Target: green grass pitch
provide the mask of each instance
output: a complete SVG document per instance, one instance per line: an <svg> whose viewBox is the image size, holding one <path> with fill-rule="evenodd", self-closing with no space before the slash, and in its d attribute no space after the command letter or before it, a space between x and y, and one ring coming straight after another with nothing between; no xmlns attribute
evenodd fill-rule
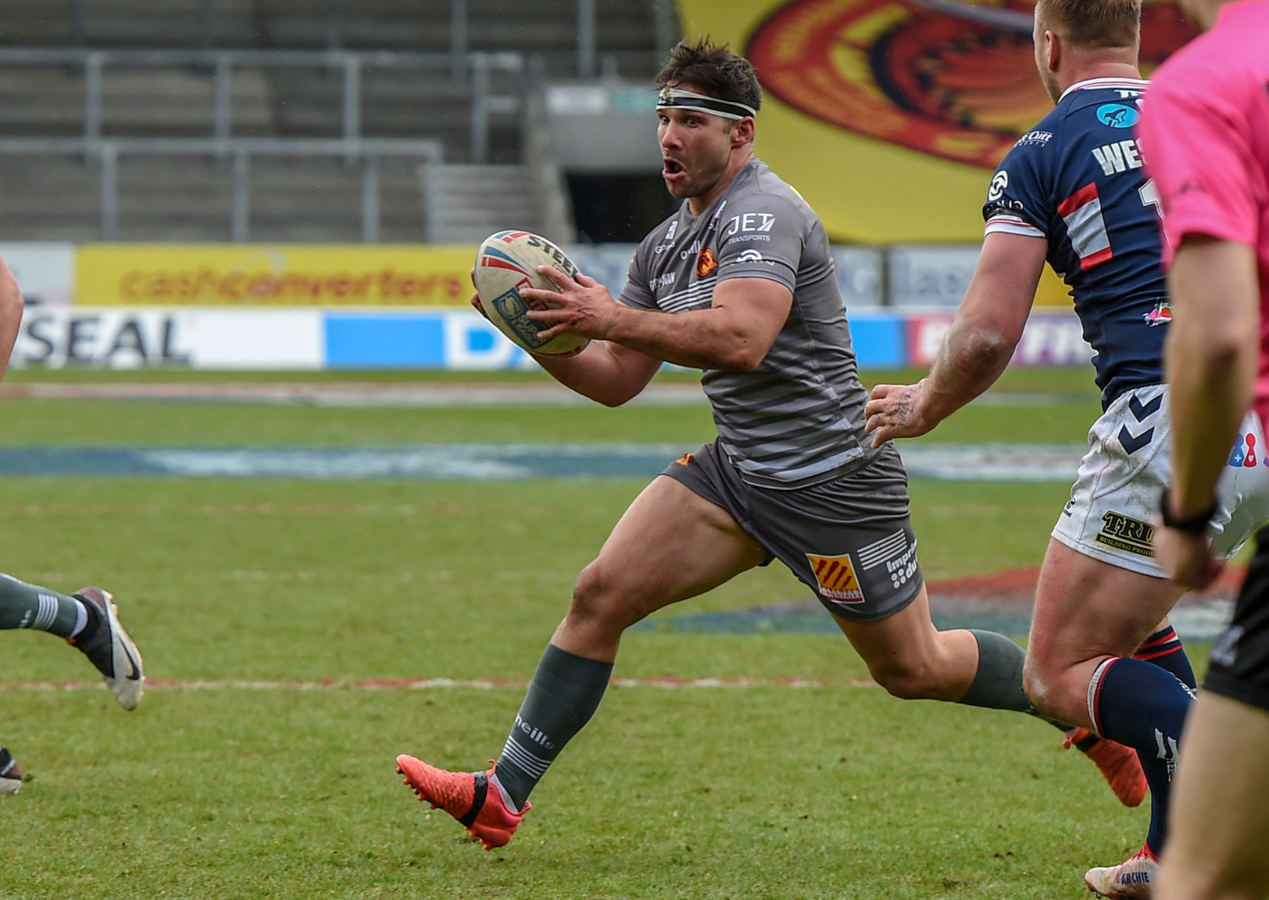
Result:
<svg viewBox="0 0 1269 900"><path fill-rule="evenodd" d="M9 898L627 898L1081 898L1086 866L1115 862L1140 846L1147 814L1119 807L1089 763L1061 747L1055 730L1019 716L895 698L855 682L867 673L843 639L825 635L628 634L616 670L619 679L750 679L751 686L618 686L534 794L535 807L509 847L486 854L443 814L417 802L394 771L393 756L406 751L446 766L478 768L499 751L537 657L563 612L573 580L643 483L631 480L493 483L0 478L0 508L5 524L2 571L65 590L96 582L114 591L155 684L136 713L122 712L103 690L31 689L16 682L94 682L97 674L78 653L43 633L0 634L0 738L31 777L19 796L0 799L6 842L0 897ZM699 442L711 434L707 409L365 410L20 400L6 399L4 445L339 445L482 440ZM914 520L928 577L964 575L1038 563L1065 485L913 483ZM935 438L1079 443L1098 407L1083 378L1076 403L969 408ZM772 565L687 604L695 612L807 598L792 576ZM366 679L492 680L494 687L365 688ZM1051 390L1034 375L1017 390Z"/></svg>

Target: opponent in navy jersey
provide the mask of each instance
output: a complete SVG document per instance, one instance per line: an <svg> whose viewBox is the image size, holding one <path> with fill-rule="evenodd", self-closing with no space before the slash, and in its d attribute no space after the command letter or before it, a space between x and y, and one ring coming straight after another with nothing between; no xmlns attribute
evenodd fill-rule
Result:
<svg viewBox="0 0 1269 900"><path fill-rule="evenodd" d="M1154 187L1143 175L1141 154L1133 133L1145 84L1138 71L1140 0L1037 0L1034 35L1037 69L1056 109L1020 139L992 178L985 210L987 233L971 284L927 378L916 386L877 385L865 410L875 442L922 434L989 387L1008 364L1021 337L1046 260L1071 288L1086 337L1097 353L1095 364L1105 410L1095 423L1069 500L1058 517L1039 577L1023 682L1028 694L1043 714L1080 727L1075 744L1096 735L1134 749L1151 794L1151 823L1143 849L1119 865L1088 869L1084 883L1102 896L1148 899L1159 854L1166 840L1167 806L1181 733L1192 698L1194 674L1166 617L1182 593L1156 560L1151 542L1160 497L1173 476L1167 437L1172 424L1162 373L1163 325L1169 318ZM1225 467L1208 536L1216 556L1231 556L1269 514L1269 470L1242 457ZM1265 447L1263 426L1253 412L1244 421L1239 436L1246 446Z"/></svg>
<svg viewBox="0 0 1269 900"><path fill-rule="evenodd" d="M1099 78L1068 87L1053 112L1017 142L994 175L983 211L989 234L997 231L1043 237L1048 241L1047 261L1071 289L1086 338L1097 354L1094 361L1105 407L1126 389L1160 382L1162 345L1170 315L1162 269L1158 219L1158 199L1145 175L1132 127L1140 118L1138 103L1147 83L1139 80Z"/></svg>

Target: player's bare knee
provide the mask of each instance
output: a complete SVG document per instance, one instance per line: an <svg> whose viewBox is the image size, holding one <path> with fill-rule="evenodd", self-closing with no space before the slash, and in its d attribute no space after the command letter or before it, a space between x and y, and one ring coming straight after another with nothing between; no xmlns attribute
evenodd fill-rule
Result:
<svg viewBox="0 0 1269 900"><path fill-rule="evenodd" d="M894 661L881 666L874 667L870 671L875 681L892 695L901 699L920 699L937 697L939 687L936 670L922 662L914 663L907 663L903 661Z"/></svg>
<svg viewBox="0 0 1269 900"><path fill-rule="evenodd" d="M1066 702L1064 686L1066 682L1064 669L1050 665L1028 653L1023 670L1023 690L1035 708L1044 715L1066 720L1070 719L1070 703ZM1080 688L1074 700L1074 704L1077 710L1082 707L1086 688Z"/></svg>
<svg viewBox="0 0 1269 900"><path fill-rule="evenodd" d="M628 613L621 608L620 593L612 579L606 577L601 563L597 560L583 569L575 583L569 615L574 622L584 622L601 628L621 630L629 624L626 620Z"/></svg>
<svg viewBox="0 0 1269 900"><path fill-rule="evenodd" d="M1023 690L1035 707L1043 712L1048 704L1049 693L1047 680L1042 666L1038 663L1033 655L1028 653L1023 669Z"/></svg>

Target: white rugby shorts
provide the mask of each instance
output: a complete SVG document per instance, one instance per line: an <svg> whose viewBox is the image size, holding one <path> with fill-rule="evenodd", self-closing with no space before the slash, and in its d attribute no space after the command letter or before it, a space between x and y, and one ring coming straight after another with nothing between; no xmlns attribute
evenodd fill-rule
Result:
<svg viewBox="0 0 1269 900"><path fill-rule="evenodd" d="M1053 538L1084 555L1151 577L1167 577L1155 559L1151 542L1161 494L1172 479L1169 402L1166 385L1152 385L1125 392L1115 400L1089 431L1089 450L1083 458L1070 497L1052 533ZM1213 553L1219 558L1232 557L1255 531L1269 520L1269 448L1265 447L1264 429L1257 415L1250 411L1242 422L1237 439L1217 487L1217 510L1211 522Z"/></svg>

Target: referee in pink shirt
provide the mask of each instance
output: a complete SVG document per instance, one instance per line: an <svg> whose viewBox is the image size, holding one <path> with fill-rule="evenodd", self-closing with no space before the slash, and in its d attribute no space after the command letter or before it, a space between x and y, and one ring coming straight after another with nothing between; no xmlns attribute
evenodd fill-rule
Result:
<svg viewBox="0 0 1269 900"><path fill-rule="evenodd" d="M1253 404L1262 417L1269 415L1269 0L1178 0L1185 14L1207 32L1165 62L1147 89L1139 135L1147 167L1161 197L1174 317L1165 352L1173 425L1174 485L1164 493L1154 541L1158 558L1173 578L1194 588L1210 584L1221 567L1211 556L1207 533L1216 481L1228 461L1244 411ZM1203 693L1187 722L1171 812L1171 830L1153 900L1269 897L1269 527L1258 533L1258 545L1230 627L1214 647Z"/></svg>

